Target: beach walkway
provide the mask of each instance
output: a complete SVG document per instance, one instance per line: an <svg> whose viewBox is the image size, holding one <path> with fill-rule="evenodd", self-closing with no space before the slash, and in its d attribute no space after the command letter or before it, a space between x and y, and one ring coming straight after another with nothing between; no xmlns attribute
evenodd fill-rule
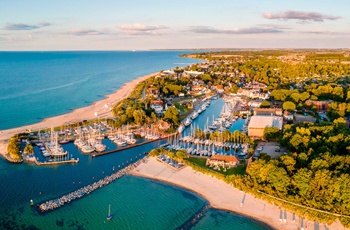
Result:
<svg viewBox="0 0 350 230"><path fill-rule="evenodd" d="M135 176L144 177L161 181L181 187L195 192L207 199L212 208L220 209L234 212L248 216L265 223L276 229L290 230L293 229L321 229L333 230L345 229L338 221L329 226L316 222L303 219L298 216L281 209L274 205L268 203L249 194L245 193L222 181L193 170L192 168L188 167L178 171L171 168L157 161L156 158L148 157L145 163L140 165L128 173Z"/></svg>

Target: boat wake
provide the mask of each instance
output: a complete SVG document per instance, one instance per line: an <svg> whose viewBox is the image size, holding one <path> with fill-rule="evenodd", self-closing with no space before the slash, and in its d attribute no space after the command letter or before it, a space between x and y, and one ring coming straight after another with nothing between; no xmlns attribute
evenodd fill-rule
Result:
<svg viewBox="0 0 350 230"><path fill-rule="evenodd" d="M4 100L9 99L19 98L30 95L34 95L49 91L53 90L60 89L68 87L81 83L88 81L89 78L87 76L87 78L77 81L57 86L49 87L50 88L39 89L35 91L32 91L20 94L15 94L2 97L0 97L0 100Z"/></svg>

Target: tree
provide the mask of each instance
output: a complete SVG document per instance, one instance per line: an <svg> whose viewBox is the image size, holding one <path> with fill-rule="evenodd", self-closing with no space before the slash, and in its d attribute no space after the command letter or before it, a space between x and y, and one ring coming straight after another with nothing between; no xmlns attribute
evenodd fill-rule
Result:
<svg viewBox="0 0 350 230"><path fill-rule="evenodd" d="M22 158L20 154L20 147L16 137L12 137L12 139L11 137L8 143L7 150L10 157L15 160L21 160Z"/></svg>
<svg viewBox="0 0 350 230"><path fill-rule="evenodd" d="M262 103L261 101L260 108L270 108L271 106L270 102L266 101L263 101Z"/></svg>
<svg viewBox="0 0 350 230"><path fill-rule="evenodd" d="M176 156L179 160L181 163L183 160L183 159L188 157L187 152L184 150L179 150L176 152Z"/></svg>
<svg viewBox="0 0 350 230"><path fill-rule="evenodd" d="M265 127L264 130L264 134L263 134L265 139L268 140L276 140L280 135L280 131L278 127Z"/></svg>
<svg viewBox="0 0 350 230"><path fill-rule="evenodd" d="M263 153L263 152L259 154L258 157L259 161L261 159L262 160L266 160L264 161L269 162L271 160L271 156L266 153Z"/></svg>
<svg viewBox="0 0 350 230"><path fill-rule="evenodd" d="M27 143L24 149L24 153L25 153L29 155L34 153L34 149L32 145L28 143Z"/></svg>
<svg viewBox="0 0 350 230"><path fill-rule="evenodd" d="M142 110L134 110L133 115L135 122L140 125L141 124L143 123L146 117L146 115L144 111Z"/></svg>
<svg viewBox="0 0 350 230"><path fill-rule="evenodd" d="M179 113L177 109L176 108L172 106L173 107L169 107L165 112L164 115L164 119L175 125L178 125L179 123Z"/></svg>
<svg viewBox="0 0 350 230"><path fill-rule="evenodd" d="M296 105L292 102L291 101L287 101L283 103L283 109L289 111L294 111L296 109Z"/></svg>

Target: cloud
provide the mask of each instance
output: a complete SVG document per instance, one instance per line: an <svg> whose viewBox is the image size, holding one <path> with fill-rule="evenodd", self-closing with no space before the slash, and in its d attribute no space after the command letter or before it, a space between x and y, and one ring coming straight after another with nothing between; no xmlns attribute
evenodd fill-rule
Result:
<svg viewBox="0 0 350 230"><path fill-rule="evenodd" d="M119 25L118 27L120 30L127 31L139 31L143 32L159 30L168 29L169 27L161 25L157 26L147 26L143 24L141 24L135 23L137 24L132 24L128 25L128 24Z"/></svg>
<svg viewBox="0 0 350 230"><path fill-rule="evenodd" d="M143 24L139 24L137 23L135 24L127 24L119 25L117 28L125 33L132 35L161 35L165 33L164 30L169 29L169 27L167 26L162 25L154 26L148 26Z"/></svg>
<svg viewBox="0 0 350 230"><path fill-rule="evenodd" d="M89 29L91 30L72 30L67 32L67 34L79 36L94 35L101 35L108 34L108 33L103 31L93 30Z"/></svg>
<svg viewBox="0 0 350 230"><path fill-rule="evenodd" d="M4 28L4 29L9 30L31 30L38 29L44 27L50 26L52 24L48 23L40 23L35 25L31 25L19 23L8 23Z"/></svg>
<svg viewBox="0 0 350 230"><path fill-rule="evenodd" d="M266 27L268 28L272 28L284 30L291 29L291 27L283 25L273 24L258 24L258 26Z"/></svg>
<svg viewBox="0 0 350 230"><path fill-rule="evenodd" d="M339 32L330 31L318 30L313 30L309 31L301 31L300 33L310 34L325 35L349 35L349 33Z"/></svg>
<svg viewBox="0 0 350 230"><path fill-rule="evenodd" d="M275 13L265 12L262 16L268 19L276 19L287 20L292 19L299 20L303 22L309 21L322 22L325 20L336 20L342 18L338 16L335 16L327 15L315 12L311 12L297 11L290 10L283 12L279 13Z"/></svg>
<svg viewBox="0 0 350 230"><path fill-rule="evenodd" d="M278 33L283 32L282 30L274 28L265 28L253 27L249 28L231 29L216 29L211 27L203 26L193 26L188 30L186 31L197 33L217 34L253 34L272 33Z"/></svg>

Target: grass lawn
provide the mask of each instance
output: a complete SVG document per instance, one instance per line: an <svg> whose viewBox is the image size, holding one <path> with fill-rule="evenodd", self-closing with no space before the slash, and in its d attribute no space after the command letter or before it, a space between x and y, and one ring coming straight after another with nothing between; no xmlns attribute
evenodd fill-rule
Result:
<svg viewBox="0 0 350 230"><path fill-rule="evenodd" d="M209 170L212 171L218 172L224 175L229 175L238 174L243 175L245 172L245 166L243 165L239 165L233 168L227 169L226 172L224 172L222 166L220 171L214 170L214 169L207 166L206 165L206 158L199 158L191 157L187 159L187 160L193 163L197 164L197 165Z"/></svg>
<svg viewBox="0 0 350 230"><path fill-rule="evenodd" d="M179 118L180 121L184 120L193 110L194 109L185 108L187 109L183 112L184 113L180 115Z"/></svg>

